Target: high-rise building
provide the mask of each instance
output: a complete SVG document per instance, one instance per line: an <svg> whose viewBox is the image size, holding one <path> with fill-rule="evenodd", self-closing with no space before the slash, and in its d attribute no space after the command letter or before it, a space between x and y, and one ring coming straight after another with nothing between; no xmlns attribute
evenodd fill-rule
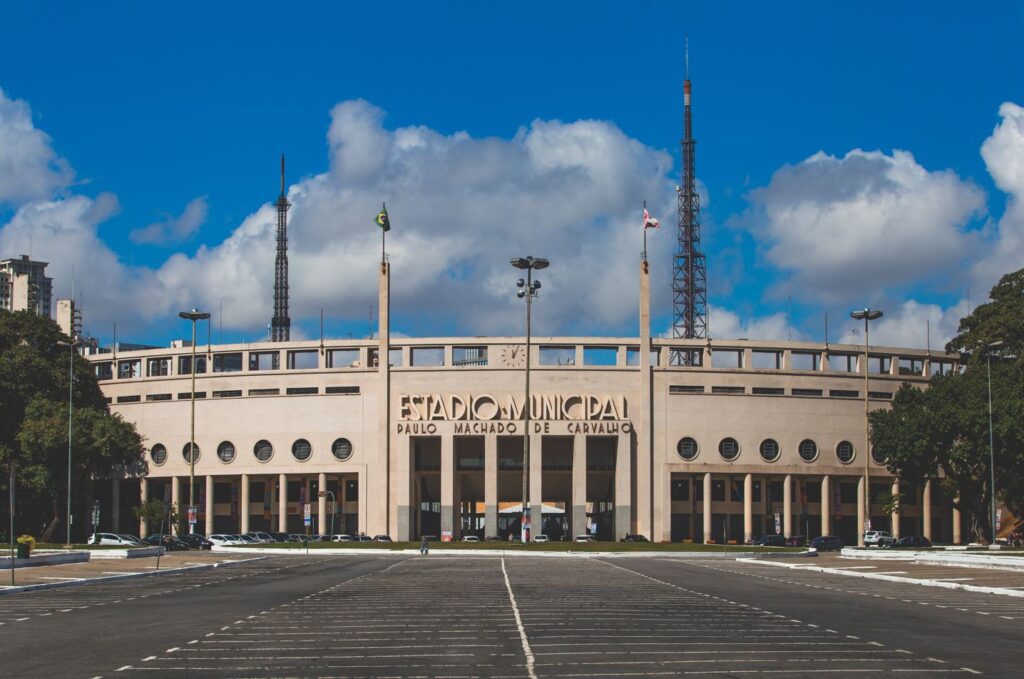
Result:
<svg viewBox="0 0 1024 679"><path fill-rule="evenodd" d="M10 311L29 310L41 316L51 317L52 279L44 274L48 262L32 261L27 254L19 257L0 261L0 308Z"/></svg>
<svg viewBox="0 0 1024 679"><path fill-rule="evenodd" d="M80 339L82 335L82 318L81 311L72 299L58 299L56 305L56 321L62 332L74 339Z"/></svg>

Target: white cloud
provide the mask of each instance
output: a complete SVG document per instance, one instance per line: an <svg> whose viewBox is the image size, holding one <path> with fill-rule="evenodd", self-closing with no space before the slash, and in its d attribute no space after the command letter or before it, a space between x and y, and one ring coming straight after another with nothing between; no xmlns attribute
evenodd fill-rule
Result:
<svg viewBox="0 0 1024 679"><path fill-rule="evenodd" d="M945 344L956 335L961 317L968 315L967 300L961 300L951 306L946 308L933 304L922 304L915 300L908 300L878 320L871 323L870 330L870 341L872 346L927 348L940 351L944 350ZM846 319L846 329L839 340L840 344L863 344L863 321Z"/></svg>
<svg viewBox="0 0 1024 679"><path fill-rule="evenodd" d="M206 220L208 212L208 207L205 197L198 197L187 204L182 214L177 217L169 217L162 221L131 231L129 237L134 243L148 243L161 245L184 242L195 234Z"/></svg>
<svg viewBox="0 0 1024 679"><path fill-rule="evenodd" d="M780 312L766 316L743 318L738 314L730 310L708 305L708 317L709 333L712 338L728 339L739 338L758 340L803 340L803 334L791 325L785 313Z"/></svg>
<svg viewBox="0 0 1024 679"><path fill-rule="evenodd" d="M951 171L929 171L917 163L909 152L896 150L892 155L854 150L839 158L820 152L794 166L783 167L774 174L768 186L751 192L758 223L755 230L771 263L792 273L794 290L801 298L832 302L859 300L892 287L956 271L960 262L975 249L974 239L964 230L970 220L984 211L985 199L983 192Z"/></svg>
<svg viewBox="0 0 1024 679"><path fill-rule="evenodd" d="M30 107L25 101L9 98L0 87L0 204L7 203L17 205L29 200L50 198L55 190L66 186L73 180L73 171L65 160L57 156L51 145L51 139L46 133L34 127Z"/></svg>
<svg viewBox="0 0 1024 679"><path fill-rule="evenodd" d="M1006 209L997 224L990 252L974 266L973 271L976 287L983 288L986 294L1002 275L1018 270L1024 265L1024 107L1007 101L998 109L1002 120L982 145L981 154L991 175L999 188L1008 194Z"/></svg>

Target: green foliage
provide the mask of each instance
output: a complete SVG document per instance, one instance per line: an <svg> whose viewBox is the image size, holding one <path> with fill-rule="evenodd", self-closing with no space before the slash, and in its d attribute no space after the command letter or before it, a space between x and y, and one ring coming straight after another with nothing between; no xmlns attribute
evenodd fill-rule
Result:
<svg viewBox="0 0 1024 679"><path fill-rule="evenodd" d="M137 519L145 520L149 526L151 531L167 532L160 527L180 524L181 518L175 506L166 504L162 500L153 498L131 509Z"/></svg>

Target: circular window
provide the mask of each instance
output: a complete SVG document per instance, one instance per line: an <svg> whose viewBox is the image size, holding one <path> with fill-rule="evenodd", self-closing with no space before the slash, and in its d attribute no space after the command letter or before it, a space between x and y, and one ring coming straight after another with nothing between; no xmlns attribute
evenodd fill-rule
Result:
<svg viewBox="0 0 1024 679"><path fill-rule="evenodd" d="M812 462L817 458L818 450L816 443L810 439L804 439L799 445L798 452L802 460L806 462Z"/></svg>
<svg viewBox="0 0 1024 679"><path fill-rule="evenodd" d="M166 448L161 444L155 444L151 450L151 457L155 465L162 465L166 462L167 454Z"/></svg>
<svg viewBox="0 0 1024 679"><path fill-rule="evenodd" d="M183 457L186 463L195 464L199 460L201 452L198 445L187 443L183 446L182 453ZM190 444L192 447L192 459L190 460L189 452Z"/></svg>
<svg viewBox="0 0 1024 679"><path fill-rule="evenodd" d="M259 440L254 447L254 454L257 460L261 462L266 462L270 460L273 455L273 447L269 441L265 440Z"/></svg>
<svg viewBox="0 0 1024 679"><path fill-rule="evenodd" d="M225 463L229 463L233 461L236 453L234 445L229 441L224 441L218 446L217 453L220 460Z"/></svg>
<svg viewBox="0 0 1024 679"><path fill-rule="evenodd" d="M292 453L295 458L300 461L305 461L309 459L312 453L312 448L310 443L304 439L298 439L293 444L292 449Z"/></svg>
<svg viewBox="0 0 1024 679"><path fill-rule="evenodd" d="M886 459L884 455L880 453L877 449L873 447L871 452L871 456L874 462L879 465L883 465L886 464Z"/></svg>
<svg viewBox="0 0 1024 679"><path fill-rule="evenodd" d="M846 464L852 462L855 456L855 450L851 442L843 440L836 446L836 456L840 462Z"/></svg>
<svg viewBox="0 0 1024 679"><path fill-rule="evenodd" d="M698 446L696 440L690 437L685 437L680 439L677 445L677 451L680 458L689 461L695 459L698 453Z"/></svg>
<svg viewBox="0 0 1024 679"><path fill-rule="evenodd" d="M734 438L728 437L721 440L718 447L721 457L727 461L734 461L739 455L739 444Z"/></svg>
<svg viewBox="0 0 1024 679"><path fill-rule="evenodd" d="M773 439L766 439L760 443L760 454L763 459L768 462L774 462L780 457L780 448L777 442Z"/></svg>
<svg viewBox="0 0 1024 679"><path fill-rule="evenodd" d="M339 438L333 442L331 450L334 457L340 461L346 461L351 457L353 450L351 442L345 438Z"/></svg>

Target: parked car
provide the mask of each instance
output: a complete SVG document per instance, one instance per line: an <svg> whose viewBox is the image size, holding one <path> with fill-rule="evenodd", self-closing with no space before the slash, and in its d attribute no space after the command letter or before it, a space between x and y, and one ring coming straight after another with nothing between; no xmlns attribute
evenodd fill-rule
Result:
<svg viewBox="0 0 1024 679"><path fill-rule="evenodd" d="M392 542L392 538L388 535L384 534L380 534L373 537L373 542L385 542L389 543Z"/></svg>
<svg viewBox="0 0 1024 679"><path fill-rule="evenodd" d="M303 534L289 534L288 537L290 542L303 542L306 540L306 536Z"/></svg>
<svg viewBox="0 0 1024 679"><path fill-rule="evenodd" d="M756 546L777 547L783 547L787 545L787 539L782 535L771 534L762 536L752 542L752 544Z"/></svg>
<svg viewBox="0 0 1024 679"><path fill-rule="evenodd" d="M184 551L189 549L190 545L174 536L165 534L153 534L144 539L145 543L151 546L162 546L169 551Z"/></svg>
<svg viewBox="0 0 1024 679"><path fill-rule="evenodd" d="M577 535L573 538L573 542L581 543L590 542L595 542L595 539L591 535L587 534L580 534L582 535Z"/></svg>
<svg viewBox="0 0 1024 679"><path fill-rule="evenodd" d="M480 542L479 536L473 535L467 535L462 537L462 542Z"/></svg>
<svg viewBox="0 0 1024 679"><path fill-rule="evenodd" d="M211 550L213 543L204 536L200 534L193 533L180 535L179 539L191 546L193 548L203 550Z"/></svg>
<svg viewBox="0 0 1024 679"><path fill-rule="evenodd" d="M137 546L142 546L146 544L137 536L130 534L117 534L121 539L126 541Z"/></svg>
<svg viewBox="0 0 1024 679"><path fill-rule="evenodd" d="M928 549L932 548L932 544L929 539L923 536L906 536L895 542L883 545L885 548L898 549Z"/></svg>
<svg viewBox="0 0 1024 679"><path fill-rule="evenodd" d="M536 543L545 543L549 542L549 536L545 534L538 534L533 536L532 540Z"/></svg>
<svg viewBox="0 0 1024 679"><path fill-rule="evenodd" d="M274 537L270 533L255 531L251 531L245 535L247 535L255 539L259 542L265 544L269 544L275 541Z"/></svg>
<svg viewBox="0 0 1024 679"><path fill-rule="evenodd" d="M802 535L793 535L785 539L785 546L790 547L801 547L805 545L807 540L806 536Z"/></svg>
<svg viewBox="0 0 1024 679"><path fill-rule="evenodd" d="M207 539L215 546L233 546L241 544L235 537L227 534L211 534Z"/></svg>
<svg viewBox="0 0 1024 679"><path fill-rule="evenodd" d="M877 547L889 545L893 543L894 539L891 534L885 531L872 530L864 532L864 544L866 547L875 546Z"/></svg>
<svg viewBox="0 0 1024 679"><path fill-rule="evenodd" d="M369 536L365 535L356 535L352 537L352 542L372 542L374 539Z"/></svg>
<svg viewBox="0 0 1024 679"><path fill-rule="evenodd" d="M129 547L130 546L139 546L140 542L136 538L110 533L95 533L89 539L87 544L94 545L112 545Z"/></svg>
<svg viewBox="0 0 1024 679"><path fill-rule="evenodd" d="M838 551L842 549L844 545L841 539L835 536L820 536L813 539L809 547L819 552L826 551Z"/></svg>
<svg viewBox="0 0 1024 679"><path fill-rule="evenodd" d="M646 536L638 534L626 534L622 541L623 542L636 542L645 543L650 542Z"/></svg>
<svg viewBox="0 0 1024 679"><path fill-rule="evenodd" d="M492 535L485 537L485 541L488 542L502 542L507 541L502 538L499 536Z"/></svg>
<svg viewBox="0 0 1024 679"><path fill-rule="evenodd" d="M352 541L352 537L347 534L336 534L331 537L331 542L348 542Z"/></svg>

